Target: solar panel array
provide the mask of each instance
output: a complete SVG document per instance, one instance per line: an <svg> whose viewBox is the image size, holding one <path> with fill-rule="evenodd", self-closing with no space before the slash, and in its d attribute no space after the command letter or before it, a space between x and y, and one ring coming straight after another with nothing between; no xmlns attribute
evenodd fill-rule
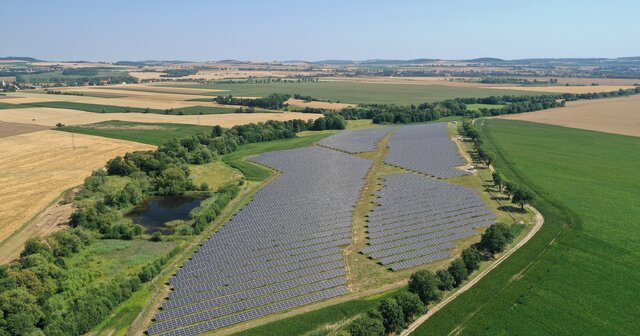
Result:
<svg viewBox="0 0 640 336"><path fill-rule="evenodd" d="M467 174L467 172L451 167L464 165L466 162L459 154L455 144L449 137L447 131L447 123L435 123L431 124L425 124L402 126L394 133L388 143L389 151L385 160L386 163L413 171L430 175L441 178L447 178Z"/></svg>
<svg viewBox="0 0 640 336"><path fill-rule="evenodd" d="M348 293L344 265L339 246L351 243L352 212L364 186L364 177L371 166L371 161L321 147L298 149L266 153L251 160L281 171L281 175L254 195L253 199L203 244L198 250L169 281L174 290L155 317L155 323L148 328L148 334L177 335L193 335L213 330L269 314Z"/></svg>
<svg viewBox="0 0 640 336"><path fill-rule="evenodd" d="M346 130L323 139L319 143L319 145L339 150L350 153L357 153L373 151L377 149L377 144L392 128L368 128L370 129L350 130Z"/></svg>
<svg viewBox="0 0 640 336"><path fill-rule="evenodd" d="M369 213L367 227L369 244L360 251L395 271L428 263L451 256L447 251L455 247L453 242L459 239L476 235L475 229L492 224L496 218L475 192L464 187L448 183L435 179L410 173L386 175L381 179L383 186L381 190L375 193L379 198L375 201L380 204Z"/></svg>

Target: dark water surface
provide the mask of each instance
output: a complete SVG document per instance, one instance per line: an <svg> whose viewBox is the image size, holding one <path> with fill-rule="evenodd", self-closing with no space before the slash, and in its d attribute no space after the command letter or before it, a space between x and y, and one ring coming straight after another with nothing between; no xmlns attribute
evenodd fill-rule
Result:
<svg viewBox="0 0 640 336"><path fill-rule="evenodd" d="M167 196L163 197L153 197L146 200L127 214L126 217L131 219L134 223L142 225L147 233L161 232L162 233L170 233L173 231L164 227L164 223L174 220L186 220L191 210L199 206L202 200L201 198L184 196Z"/></svg>

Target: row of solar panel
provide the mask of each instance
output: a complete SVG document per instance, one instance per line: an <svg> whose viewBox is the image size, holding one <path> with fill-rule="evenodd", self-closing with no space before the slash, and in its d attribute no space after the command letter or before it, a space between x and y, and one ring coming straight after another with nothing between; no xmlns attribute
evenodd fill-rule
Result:
<svg viewBox="0 0 640 336"><path fill-rule="evenodd" d="M376 146L391 129L392 128L368 128L370 129L350 130L346 130L323 139L319 143L319 145L351 153L356 153L367 152L376 150Z"/></svg>

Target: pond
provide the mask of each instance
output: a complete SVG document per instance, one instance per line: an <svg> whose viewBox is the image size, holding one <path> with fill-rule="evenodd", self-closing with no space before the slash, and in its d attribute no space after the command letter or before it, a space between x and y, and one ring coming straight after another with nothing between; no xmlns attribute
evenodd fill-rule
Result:
<svg viewBox="0 0 640 336"><path fill-rule="evenodd" d="M160 232L164 234L170 234L172 230L164 226L164 223L175 220L184 220L188 219L190 211L199 206L203 199L197 197L179 196L168 196L164 197L153 197L146 200L137 206L125 216L137 224L143 225L146 233Z"/></svg>

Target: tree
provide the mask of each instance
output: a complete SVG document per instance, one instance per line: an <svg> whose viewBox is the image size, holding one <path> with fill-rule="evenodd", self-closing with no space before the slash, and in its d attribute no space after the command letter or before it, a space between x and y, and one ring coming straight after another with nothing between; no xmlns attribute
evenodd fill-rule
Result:
<svg viewBox="0 0 640 336"><path fill-rule="evenodd" d="M512 201L512 203L520 205L522 211L523 209L524 211L524 205L527 204L532 204L534 201L534 194L530 190L523 188L518 188L518 189L514 191Z"/></svg>
<svg viewBox="0 0 640 336"><path fill-rule="evenodd" d="M409 292L404 292L393 296L393 297L402 309L404 316L404 321L407 323L412 322L415 316L424 314L426 312L426 308L424 304L416 294Z"/></svg>
<svg viewBox="0 0 640 336"><path fill-rule="evenodd" d="M4 317L7 322L7 331L12 335L25 335L35 330L35 324L40 320L43 315L41 310L37 303L36 297L23 288L19 288L5 291L0 296L0 311L4 312Z"/></svg>
<svg viewBox="0 0 640 336"><path fill-rule="evenodd" d="M211 135L213 136L211 137L217 137L222 135L223 131L222 127L218 125L214 126L213 126Z"/></svg>
<svg viewBox="0 0 640 336"><path fill-rule="evenodd" d="M448 268L448 272L451 274L455 281L455 286L457 287L461 285L468 277L468 273L467 268L464 262L461 258L456 258L451 264Z"/></svg>
<svg viewBox="0 0 640 336"><path fill-rule="evenodd" d="M507 242L507 243L511 243L513 241L514 237L513 230L512 232L511 226L508 225L503 223L497 223L493 225L497 230L501 231Z"/></svg>
<svg viewBox="0 0 640 336"><path fill-rule="evenodd" d="M385 336L385 328L381 319L373 318L367 315L358 318L352 322L348 329L350 336Z"/></svg>
<svg viewBox="0 0 640 336"><path fill-rule="evenodd" d="M500 191L502 191L503 184L505 180L504 176L500 172L496 171L495 170L492 174L493 181L495 186L499 188L497 189Z"/></svg>
<svg viewBox="0 0 640 336"><path fill-rule="evenodd" d="M493 257L497 253L499 253L503 251L507 243L507 239L506 239L502 230L494 224L487 229L481 236L480 246L485 250Z"/></svg>
<svg viewBox="0 0 640 336"><path fill-rule="evenodd" d="M107 162L107 171L109 175L114 175L125 176L129 175L134 172L136 168L127 161L120 156L118 156L112 159Z"/></svg>
<svg viewBox="0 0 640 336"><path fill-rule="evenodd" d="M378 308L379 311L382 316L382 322L387 333L395 333L399 332L403 329L405 325L404 314L401 307L398 304L395 299L391 298L385 298L381 303Z"/></svg>
<svg viewBox="0 0 640 336"><path fill-rule="evenodd" d="M481 260L481 256L475 247L470 247L462 251L461 257L463 261L466 266L468 273L470 274L474 271L479 269Z"/></svg>
<svg viewBox="0 0 640 336"><path fill-rule="evenodd" d="M424 304L427 305L432 302L436 302L440 300L442 294L439 288L440 283L438 278L432 271L426 270L422 270L412 274L409 281L409 290L414 293L418 295Z"/></svg>
<svg viewBox="0 0 640 336"><path fill-rule="evenodd" d="M509 180L505 180L503 183L505 187L505 192L510 198L520 187L516 183Z"/></svg>
<svg viewBox="0 0 640 336"><path fill-rule="evenodd" d="M490 166L492 162L496 161L495 160L495 154L491 153L493 152L486 151L484 154L484 155L483 159L487 166Z"/></svg>
<svg viewBox="0 0 640 336"><path fill-rule="evenodd" d="M441 269L436 272L436 276L439 278L440 282L439 289L443 291L452 290L455 286L455 280L451 274L445 269Z"/></svg>

